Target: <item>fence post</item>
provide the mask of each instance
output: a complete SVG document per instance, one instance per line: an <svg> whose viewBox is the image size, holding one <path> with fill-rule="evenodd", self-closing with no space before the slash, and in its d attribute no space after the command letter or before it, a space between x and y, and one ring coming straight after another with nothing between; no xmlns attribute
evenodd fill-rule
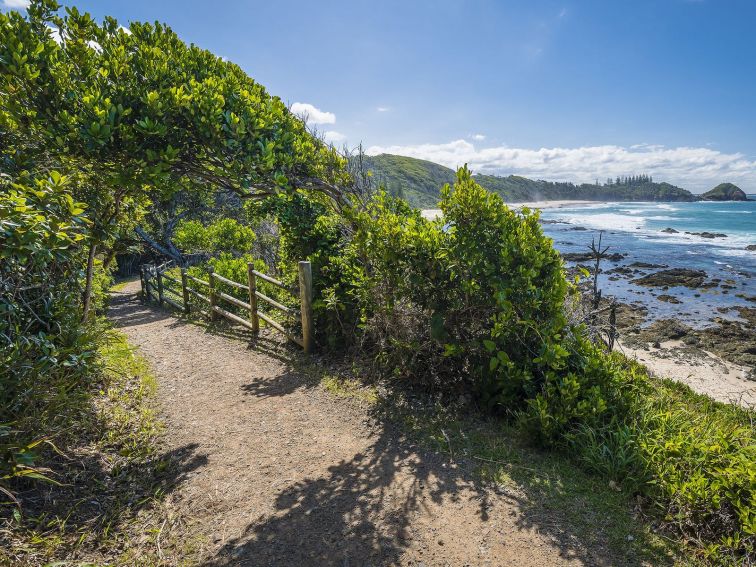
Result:
<svg viewBox="0 0 756 567"><path fill-rule="evenodd" d="M186 268L182 268L181 273L182 291L184 307L184 312L189 315L190 312L190 306L188 289L187 275Z"/></svg>
<svg viewBox="0 0 756 567"><path fill-rule="evenodd" d="M310 352L312 347L313 333L312 302L312 278L311 263L308 261L299 261L299 279L300 293L303 348L306 353Z"/></svg>
<svg viewBox="0 0 756 567"><path fill-rule="evenodd" d="M159 269L156 269L156 273L158 290L158 297L159 305L162 306L164 302L164 293L163 286L162 275Z"/></svg>
<svg viewBox="0 0 756 567"><path fill-rule="evenodd" d="M141 286L140 299L142 301L146 301L145 284L144 266L143 265L139 267L140 281L140 288Z"/></svg>
<svg viewBox="0 0 756 567"><path fill-rule="evenodd" d="M210 267L208 280L209 282L209 289L210 311L210 317L211 321L217 320L218 316L215 310L217 300L216 296L214 271Z"/></svg>
<svg viewBox="0 0 756 567"><path fill-rule="evenodd" d="M145 287L146 295L146 300L149 302L152 298L152 291L150 288L151 284L150 282L151 276L150 267L149 265L144 268Z"/></svg>
<svg viewBox="0 0 756 567"><path fill-rule="evenodd" d="M259 319L257 311L256 282L256 277L254 273L254 265L251 261L248 265L248 283L249 293L250 315L250 319L252 326L253 333L258 334L259 332Z"/></svg>

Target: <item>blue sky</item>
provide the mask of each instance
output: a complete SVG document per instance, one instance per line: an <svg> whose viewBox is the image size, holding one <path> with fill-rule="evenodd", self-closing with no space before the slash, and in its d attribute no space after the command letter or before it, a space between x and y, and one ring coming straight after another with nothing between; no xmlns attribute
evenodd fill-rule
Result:
<svg viewBox="0 0 756 567"><path fill-rule="evenodd" d="M160 0L84 0L72 3L98 17L113 15L126 26L131 20L165 21L183 38L231 60L287 102L311 105L310 118L333 142L355 145L361 141L373 153L387 151L431 159L452 167L468 161L478 171L580 181L646 172L698 192L722 181L732 181L756 193L756 38L752 30L756 17L756 2L749 0L712 0L432 1L267 2ZM17 4L24 0L0 0Z"/></svg>

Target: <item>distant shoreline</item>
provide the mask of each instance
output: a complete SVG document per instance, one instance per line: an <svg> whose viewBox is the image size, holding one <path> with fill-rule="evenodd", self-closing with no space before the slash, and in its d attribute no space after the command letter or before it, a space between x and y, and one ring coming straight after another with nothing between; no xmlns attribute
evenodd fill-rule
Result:
<svg viewBox="0 0 756 567"><path fill-rule="evenodd" d="M511 202L505 203L511 208L520 209L526 207L530 209L556 209L576 206L600 205L611 201L566 200L549 200L547 201ZM427 219L434 219L441 216L441 209L421 209L422 216Z"/></svg>

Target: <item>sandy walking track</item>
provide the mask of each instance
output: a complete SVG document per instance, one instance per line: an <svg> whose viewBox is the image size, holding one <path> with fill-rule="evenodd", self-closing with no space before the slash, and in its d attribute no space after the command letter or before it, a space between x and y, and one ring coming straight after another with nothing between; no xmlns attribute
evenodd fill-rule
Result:
<svg viewBox="0 0 756 567"><path fill-rule="evenodd" d="M584 549L567 527L529 510L516 491L500 495L476 485L465 471L448 463L448 458L415 448L389 425L371 423L364 409L337 399L293 370L280 343L260 338L255 345L208 331L136 299L139 284L131 283L114 297L109 315L148 360L159 380L159 400L166 427L166 449L178 466L175 502L207 542L201 565L360 566L406 565L505 566L590 565L611 563L598 551Z"/></svg>

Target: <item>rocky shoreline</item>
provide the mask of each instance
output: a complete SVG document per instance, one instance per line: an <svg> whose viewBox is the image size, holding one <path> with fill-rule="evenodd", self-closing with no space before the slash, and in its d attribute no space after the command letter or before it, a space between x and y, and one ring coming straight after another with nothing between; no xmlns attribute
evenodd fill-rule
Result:
<svg viewBox="0 0 756 567"><path fill-rule="evenodd" d="M695 326L673 317L657 318L654 312L656 301L684 305L686 296L678 297L683 289L689 296L698 297L705 292L727 294L738 289L738 280L710 277L706 271L638 261L622 265L617 265L626 255L616 254L610 258L602 259L601 276L614 280L624 279L627 283L647 290L642 299L617 304L616 319L619 349L642 362L655 374L685 382L698 391L720 400L756 407L756 296L734 293L745 305L715 308L710 314L702 314L703 324ZM591 253L563 254L570 273L577 274L582 269L592 272ZM738 278L751 278L751 274L745 272L738 274ZM602 300L602 305L608 305L614 298L607 297Z"/></svg>

